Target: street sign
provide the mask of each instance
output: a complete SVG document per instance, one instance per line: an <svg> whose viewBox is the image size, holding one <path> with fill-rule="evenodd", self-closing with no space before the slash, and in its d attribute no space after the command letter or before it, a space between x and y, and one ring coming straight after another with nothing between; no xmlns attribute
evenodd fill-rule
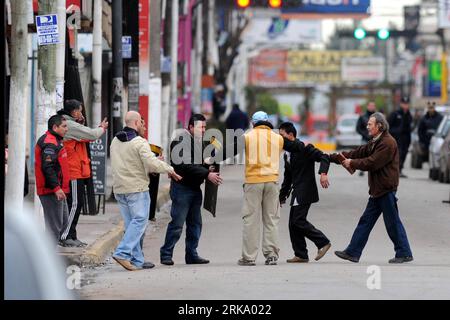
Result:
<svg viewBox="0 0 450 320"><path fill-rule="evenodd" d="M122 36L122 58L124 59L128 59L132 57L132 40L131 36Z"/></svg>
<svg viewBox="0 0 450 320"><path fill-rule="evenodd" d="M59 36L58 27L57 14L51 14L49 15L44 15L36 16L36 27L38 38L38 45L42 46L43 45L59 44Z"/></svg>
<svg viewBox="0 0 450 320"><path fill-rule="evenodd" d="M107 144L107 137L108 135L106 131L102 136L102 137L90 143L91 163L93 183L94 185L94 193L97 195L106 195L106 170Z"/></svg>

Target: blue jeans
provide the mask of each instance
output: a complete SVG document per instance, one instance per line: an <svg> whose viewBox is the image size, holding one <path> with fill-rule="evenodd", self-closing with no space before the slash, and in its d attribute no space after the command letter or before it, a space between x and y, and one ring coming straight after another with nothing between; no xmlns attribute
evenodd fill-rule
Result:
<svg viewBox="0 0 450 320"><path fill-rule="evenodd" d="M195 190L175 182L171 182L170 195L172 200L171 215L172 220L168 225L164 244L160 250L160 254L161 260L167 260L172 258L174 248L182 233L184 223L186 222L186 241L185 256L186 260L189 260L198 258L197 249L201 233L202 225L201 211L202 197L201 189Z"/></svg>
<svg viewBox="0 0 450 320"><path fill-rule="evenodd" d="M365 246L368 240L369 235L382 211L386 229L389 236L394 245L395 253L395 257L399 257L412 256L412 254L407 237L407 235L399 216L395 192L390 192L378 198L370 198L366 208L354 232L350 243L344 251L351 256L360 257Z"/></svg>
<svg viewBox="0 0 450 320"><path fill-rule="evenodd" d="M150 203L150 196L148 191L141 192L126 194L115 194L115 197L118 202L121 214L124 221L125 232L123 237L113 255L114 257L127 260L137 267L142 267L144 260L141 244L141 239L145 232L148 222Z"/></svg>

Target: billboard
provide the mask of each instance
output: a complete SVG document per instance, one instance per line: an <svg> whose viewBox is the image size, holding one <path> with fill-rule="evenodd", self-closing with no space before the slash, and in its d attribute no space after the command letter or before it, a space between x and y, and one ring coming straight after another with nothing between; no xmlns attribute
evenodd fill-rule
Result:
<svg viewBox="0 0 450 320"><path fill-rule="evenodd" d="M249 74L249 83L253 85L272 85L282 84L287 82L286 72L287 58L287 50L279 50L273 49L271 50L265 50L260 53L257 57L250 59Z"/></svg>
<svg viewBox="0 0 450 320"><path fill-rule="evenodd" d="M287 57L287 81L291 83L304 84L315 84L319 83L336 84L341 82L341 69L342 59L348 57L368 57L372 55L370 51L360 50L349 50L345 51L333 50L324 51L316 50L293 50L288 52Z"/></svg>
<svg viewBox="0 0 450 320"><path fill-rule="evenodd" d="M269 43L274 45L283 44L289 45L298 44L305 44L318 43L322 41L321 21L317 20L286 20L278 18L256 18L252 20L246 28L242 37L242 41L247 44L262 44Z"/></svg>
<svg viewBox="0 0 450 320"><path fill-rule="evenodd" d="M323 16L323 18L336 17L346 17L361 18L369 16L370 0L303 0L301 5L297 7L288 7L280 9L283 17L295 18L296 15L309 15L313 14Z"/></svg>
<svg viewBox="0 0 450 320"><path fill-rule="evenodd" d="M357 58L351 57L346 57L342 59L341 72L341 76L343 81L352 82L380 82L384 81L385 77L385 61L383 57L361 57Z"/></svg>

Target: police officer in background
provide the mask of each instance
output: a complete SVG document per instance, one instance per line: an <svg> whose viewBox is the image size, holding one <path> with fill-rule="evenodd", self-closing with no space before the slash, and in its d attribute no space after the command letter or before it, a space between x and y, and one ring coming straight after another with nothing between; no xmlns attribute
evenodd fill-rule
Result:
<svg viewBox="0 0 450 320"><path fill-rule="evenodd" d="M397 110L392 112L389 117L388 120L390 128L390 134L394 137L396 141L398 146L400 159L399 163L400 171L400 177L407 178L407 176L402 172L404 164L408 151L411 140L411 135L413 120L412 116L409 109L409 98L405 96L401 98L400 104L400 108Z"/></svg>

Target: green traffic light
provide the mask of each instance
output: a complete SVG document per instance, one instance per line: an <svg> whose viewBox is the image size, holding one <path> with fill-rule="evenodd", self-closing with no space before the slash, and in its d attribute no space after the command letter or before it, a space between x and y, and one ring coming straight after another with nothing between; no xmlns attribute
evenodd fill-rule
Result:
<svg viewBox="0 0 450 320"><path fill-rule="evenodd" d="M354 37L359 40L361 40L365 38L366 36L366 31L362 28L359 28L355 29L354 33Z"/></svg>
<svg viewBox="0 0 450 320"><path fill-rule="evenodd" d="M389 30L387 29L379 29L377 33L377 37L381 40L387 40L389 38L390 34Z"/></svg>

